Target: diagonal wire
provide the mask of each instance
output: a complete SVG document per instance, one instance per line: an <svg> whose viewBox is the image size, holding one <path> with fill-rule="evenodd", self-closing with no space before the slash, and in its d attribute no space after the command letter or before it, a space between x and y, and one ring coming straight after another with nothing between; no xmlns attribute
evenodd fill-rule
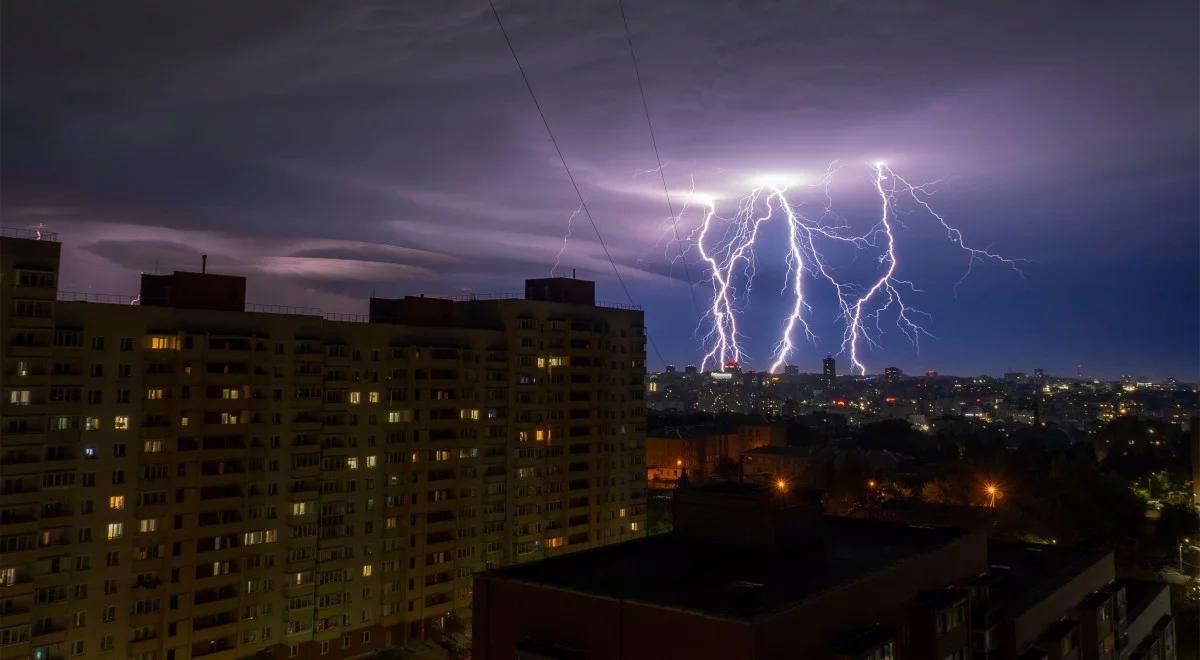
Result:
<svg viewBox="0 0 1200 660"><path fill-rule="evenodd" d="M493 0L488 0L489 6L506 43L509 51L521 75L522 79L565 172L585 214L594 231L600 245L612 268L613 272L630 303L636 304L603 238L561 149L525 70L518 56ZM667 364L653 339L647 333L647 338L660 362Z"/></svg>
<svg viewBox="0 0 1200 660"><path fill-rule="evenodd" d="M646 120L651 143L656 160L664 193L672 221L673 236L677 245L681 245L678 229L678 217L675 213L661 158L641 76L639 64L622 0L618 0L618 4L634 72ZM702 316L696 297L692 278L686 257L681 246L680 253L684 267L686 280L694 309L698 317Z"/></svg>

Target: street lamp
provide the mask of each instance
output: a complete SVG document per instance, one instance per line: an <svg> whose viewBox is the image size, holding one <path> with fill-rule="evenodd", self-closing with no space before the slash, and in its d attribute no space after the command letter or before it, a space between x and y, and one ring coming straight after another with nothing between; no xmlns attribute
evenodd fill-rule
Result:
<svg viewBox="0 0 1200 660"><path fill-rule="evenodd" d="M788 488L788 482L782 478L778 478L774 485L777 491L783 493L787 492Z"/></svg>
<svg viewBox="0 0 1200 660"><path fill-rule="evenodd" d="M987 483L984 488L985 492L989 499L988 507L995 508L997 498L1003 494L996 485L992 483Z"/></svg>

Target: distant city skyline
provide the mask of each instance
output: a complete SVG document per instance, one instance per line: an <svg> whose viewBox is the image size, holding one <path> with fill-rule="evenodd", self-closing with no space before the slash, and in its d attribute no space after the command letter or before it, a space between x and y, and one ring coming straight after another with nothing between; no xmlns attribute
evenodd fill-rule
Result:
<svg viewBox="0 0 1200 660"><path fill-rule="evenodd" d="M1024 279L985 263L955 291L964 257L922 221L902 237L903 276L923 290L908 301L931 316L918 353L886 318L881 349L863 351L866 368L974 374L1033 368L1112 379L1123 374L1200 379L1200 216L1197 79L1195 2L1162 3L1070 2L1048 6L932 4L907 8L823 3L785 4L625 3L667 182L679 209L691 188L733 202L764 174L819 175L835 160L850 170L884 159L913 182L938 180L936 206L978 246L1023 259ZM200 254L208 254L210 271L247 275L249 300L361 313L369 296L517 291L525 278L549 275L577 203L486 5L466 1L381 7L355 2L326 6L274 1L222 7L112 3L97 13L73 3L5 3L3 19L2 225L57 230L64 245L63 289L131 294L139 272L198 270ZM619 14L613 2L589 2L568 8L500 1L514 43L634 302L647 309L651 367L702 357L688 276L703 302L708 278L694 252L673 266L670 222ZM758 281L742 319L750 366L768 368L789 298L779 294L787 280L775 232L759 261ZM627 301L588 222L577 216L558 271L597 281L600 300ZM814 344L798 339L793 362L811 368L840 347L841 329L828 291L812 290ZM874 210L870 189L849 179L833 191L837 212L859 231L869 229ZM694 206L678 222L685 238L699 220Z"/></svg>

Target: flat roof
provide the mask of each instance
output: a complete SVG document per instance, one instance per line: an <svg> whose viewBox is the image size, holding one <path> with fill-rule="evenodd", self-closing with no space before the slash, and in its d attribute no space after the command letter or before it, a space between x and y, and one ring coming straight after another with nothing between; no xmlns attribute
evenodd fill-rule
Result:
<svg viewBox="0 0 1200 660"><path fill-rule="evenodd" d="M988 540L988 555L990 570L1001 578L998 586L1001 591L1005 609L1010 616L1018 616L1066 584L1107 555L1106 551L1088 551L1025 543Z"/></svg>
<svg viewBox="0 0 1200 660"><path fill-rule="evenodd" d="M729 618L750 619L789 609L827 590L882 572L908 558L933 550L970 533L959 529L919 527L872 520L825 517L822 534L824 547L820 554L791 550L787 558L770 561L765 548L717 546L669 534L634 540L550 559L488 571L482 576L526 582L599 596L624 599Z"/></svg>

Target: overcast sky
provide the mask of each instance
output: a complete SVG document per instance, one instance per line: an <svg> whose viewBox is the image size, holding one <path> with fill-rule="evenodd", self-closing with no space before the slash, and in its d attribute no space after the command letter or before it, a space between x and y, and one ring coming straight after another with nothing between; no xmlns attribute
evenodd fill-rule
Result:
<svg viewBox="0 0 1200 660"><path fill-rule="evenodd" d="M965 374L1043 367L1057 374L1142 375L1196 379L1200 373L1200 270L1198 222L1198 12L1195 0L1131 2L719 2L628 0L626 6L670 188L717 194L727 212L763 171L815 176L837 160L834 207L850 226L866 230L874 223L869 163L882 158L911 181L940 179L934 204L978 246L1026 260L1024 278L1001 266L981 266L954 292L967 260L920 213L904 216L897 273L921 289L909 301L931 315L919 352L893 327L863 359L872 372L887 366ZM1 130L3 225L48 227L64 244L63 289L134 294L139 272L197 269L203 252L211 270L248 275L250 300L362 313L369 295L520 291L524 277L548 276L576 201L485 2L64 2L27 0L3 3ZM712 290L694 249L674 265L667 209L655 165L616 2L497 0L497 5L596 220L665 360L684 364L700 358L688 273L702 306ZM783 296L782 224L768 226L742 324L751 366L766 367L789 301ZM598 282L599 298L625 301L587 221L578 217L561 263ZM810 371L840 344L833 298L813 284L810 318L819 340L801 344L793 361ZM679 220L685 236L701 218L694 209Z"/></svg>

